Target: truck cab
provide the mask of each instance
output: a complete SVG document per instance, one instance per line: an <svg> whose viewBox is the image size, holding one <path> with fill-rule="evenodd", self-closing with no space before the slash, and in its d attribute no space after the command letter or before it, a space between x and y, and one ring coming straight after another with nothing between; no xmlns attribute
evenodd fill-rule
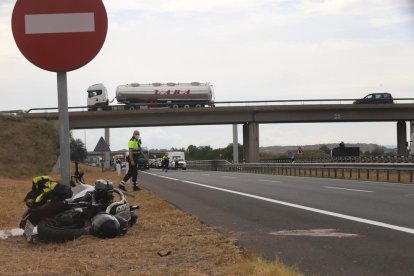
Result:
<svg viewBox="0 0 414 276"><path fill-rule="evenodd" d="M88 110L91 111L97 110L101 110L105 109L108 105L109 103L107 91L106 87L102 84L101 83L99 84L95 84L91 86L89 86L87 90L88 96L87 102Z"/></svg>

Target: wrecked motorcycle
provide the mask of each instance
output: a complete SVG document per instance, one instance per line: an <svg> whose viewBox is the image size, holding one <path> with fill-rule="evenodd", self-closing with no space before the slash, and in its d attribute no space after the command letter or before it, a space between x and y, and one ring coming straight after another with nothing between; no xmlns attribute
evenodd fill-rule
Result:
<svg viewBox="0 0 414 276"><path fill-rule="evenodd" d="M24 227L24 236L28 242L33 242L39 240L49 242L62 242L69 241L86 234L90 234L102 238L112 238L121 235L125 235L130 227L136 223L138 218L136 211L139 207L128 203L122 191L113 187L113 183L109 180L101 179L97 179L94 186L84 183L83 178L83 173L79 173L76 166L75 176L72 176L71 184L73 195L71 198L63 200L59 207L59 211L54 215L40 220L37 224L37 235L36 232L36 226L32 222L36 212L36 208L29 208L22 220Z"/></svg>

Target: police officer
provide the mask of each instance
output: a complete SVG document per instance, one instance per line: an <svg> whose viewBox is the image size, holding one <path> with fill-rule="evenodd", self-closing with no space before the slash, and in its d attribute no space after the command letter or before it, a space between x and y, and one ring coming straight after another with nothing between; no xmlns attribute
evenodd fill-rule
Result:
<svg viewBox="0 0 414 276"><path fill-rule="evenodd" d="M179 157L175 157L174 159L175 165L175 169L178 169L179 161Z"/></svg>
<svg viewBox="0 0 414 276"><path fill-rule="evenodd" d="M133 188L133 190L136 191L140 190L140 189L137 184L138 170L138 159L141 153L141 144L140 133L138 130L134 130L133 135L130 139L128 143L129 152L129 156L126 159L129 165L129 168L127 173L121 182L120 181L119 188L122 190L127 191L126 187L125 186L125 182L129 180L132 176Z"/></svg>
<svg viewBox="0 0 414 276"><path fill-rule="evenodd" d="M169 165L169 157L167 153L166 152L162 158L162 168L166 171L168 171Z"/></svg>

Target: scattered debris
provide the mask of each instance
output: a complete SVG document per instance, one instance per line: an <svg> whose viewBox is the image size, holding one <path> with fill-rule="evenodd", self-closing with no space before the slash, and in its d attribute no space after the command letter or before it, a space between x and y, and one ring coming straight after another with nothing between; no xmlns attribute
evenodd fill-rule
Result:
<svg viewBox="0 0 414 276"><path fill-rule="evenodd" d="M14 228L16 229L6 230L7 231L0 230L0 239L7 239L8 237L15 236L22 236L23 234L23 230L19 228Z"/></svg>
<svg viewBox="0 0 414 276"><path fill-rule="evenodd" d="M171 254L173 252L171 251L166 252L168 253L163 254L159 252L156 253L161 257L165 257Z"/></svg>

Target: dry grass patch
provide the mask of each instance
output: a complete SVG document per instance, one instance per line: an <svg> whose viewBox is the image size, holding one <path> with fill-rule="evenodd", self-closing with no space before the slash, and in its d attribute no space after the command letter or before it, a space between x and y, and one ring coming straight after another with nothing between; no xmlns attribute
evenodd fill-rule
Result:
<svg viewBox="0 0 414 276"><path fill-rule="evenodd" d="M262 259L262 258L255 256L246 255L243 259L243 261L234 265L230 266L227 272L231 275L254 275L289 276L297 276L301 274L297 268L293 267L288 267L279 261L271 262Z"/></svg>

